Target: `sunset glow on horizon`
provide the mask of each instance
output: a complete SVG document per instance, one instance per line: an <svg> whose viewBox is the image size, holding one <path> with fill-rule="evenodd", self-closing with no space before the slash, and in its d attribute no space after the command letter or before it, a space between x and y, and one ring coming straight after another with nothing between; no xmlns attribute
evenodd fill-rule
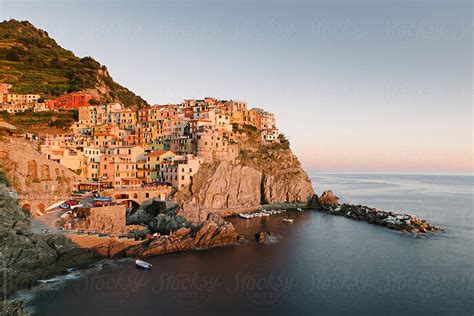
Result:
<svg viewBox="0 0 474 316"><path fill-rule="evenodd" d="M473 174L472 49L472 2L363 3L335 2L298 3L266 1L260 4L235 2L195 4L191 3L143 2L139 5L112 1L94 4L94 11L86 2L73 2L6 1L0 2L1 19L27 20L45 30L63 46L79 56L91 56L107 67L114 80L141 96L151 104L175 103L190 98L212 97L247 101L250 107L261 107L275 113L278 127L289 139L293 150L307 171L438 172Z"/></svg>

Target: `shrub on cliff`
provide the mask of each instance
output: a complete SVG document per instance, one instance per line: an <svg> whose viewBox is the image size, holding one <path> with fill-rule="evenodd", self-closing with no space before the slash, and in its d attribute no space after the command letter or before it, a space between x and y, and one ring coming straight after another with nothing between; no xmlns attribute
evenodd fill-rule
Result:
<svg viewBox="0 0 474 316"><path fill-rule="evenodd" d="M7 177L6 176L3 171L0 170L0 184L3 184L7 186L7 187L11 186L11 184Z"/></svg>

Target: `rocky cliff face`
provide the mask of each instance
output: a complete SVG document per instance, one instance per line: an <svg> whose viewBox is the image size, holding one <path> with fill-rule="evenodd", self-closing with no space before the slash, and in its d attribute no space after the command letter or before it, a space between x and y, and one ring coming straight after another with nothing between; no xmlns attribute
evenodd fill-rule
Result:
<svg viewBox="0 0 474 316"><path fill-rule="evenodd" d="M44 211L45 208L61 199L69 196L73 190L74 184L80 177L76 174L58 163L47 159L38 152L35 148L35 144L24 139L9 138L11 139L0 139L0 168L5 174L20 197L20 205L30 210L34 213L37 211Z"/></svg>
<svg viewBox="0 0 474 316"><path fill-rule="evenodd" d="M237 244L243 237L239 236L232 224L224 221L218 216L214 214L208 214L206 220L198 225L194 225L190 227L182 227L168 236L163 236L154 240L130 247L125 252L126 256L133 257L147 257L172 252L196 249L205 249L220 246Z"/></svg>
<svg viewBox="0 0 474 316"><path fill-rule="evenodd" d="M207 219L199 224L184 223L174 230L155 238L142 240L130 238L119 238L111 236L86 235L68 234L67 237L80 247L89 250L94 253L106 258L141 257L145 257L186 250L203 249L226 245L232 245L236 244L243 239L236 231L232 224L224 221L222 218L214 214L208 214ZM154 227L150 226L152 232L164 232L165 227ZM170 220L176 222L177 218Z"/></svg>
<svg viewBox="0 0 474 316"><path fill-rule="evenodd" d="M239 159L235 161L217 161L202 165L194 177L191 185L175 194L177 201L183 204L182 214L190 220L196 221L204 220L210 211L225 216L235 213L254 210L265 204L294 203L306 203L314 194L310 180L297 159L290 149L278 144L269 146L260 145L255 141L248 140L239 145L240 149Z"/></svg>
<svg viewBox="0 0 474 316"><path fill-rule="evenodd" d="M2 264L0 264L0 275L7 275L7 284L6 288L8 293L12 293L17 289L30 287L39 279L66 272L66 268L90 261L93 257L93 253L79 248L70 240L58 235L36 235L32 233L29 219L29 215L22 211L15 200L11 198L7 189L4 185L0 185L0 249ZM0 288L3 288L4 277L0 278Z"/></svg>

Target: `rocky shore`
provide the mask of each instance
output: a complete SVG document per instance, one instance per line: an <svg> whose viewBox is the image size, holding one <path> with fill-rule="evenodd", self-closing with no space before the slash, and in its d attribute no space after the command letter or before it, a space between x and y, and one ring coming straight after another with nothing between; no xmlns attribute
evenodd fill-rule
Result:
<svg viewBox="0 0 474 316"><path fill-rule="evenodd" d="M225 221L218 215L209 213L205 221L199 222L191 222L178 214L178 204L151 199L144 202L142 206L128 211L126 217L127 227L133 226L135 229L126 235L106 234L97 234L97 229L102 223L95 221L82 220L77 226L81 228L81 234L68 234L69 238L80 247L92 250L103 257L111 258L134 257L145 257L180 251L211 248L217 246L232 245L243 239L236 231L232 224ZM106 227L121 227L114 223L113 219L120 221L120 218L108 218L104 217L105 221L110 224ZM123 229L118 232L121 233Z"/></svg>
<svg viewBox="0 0 474 316"><path fill-rule="evenodd" d="M220 213L206 212L204 220L191 220L182 211L182 205L150 199L137 208L123 213L123 218L114 216L99 220L97 216L92 220L85 220L78 225L82 231L77 234L32 234L29 216L18 206L18 202L9 194L9 189L4 185L0 185L0 192L3 196L0 200L0 248L4 265L0 272L7 274L7 290L9 295L19 289L28 288L35 285L38 279L46 278L66 272L68 268L86 266L95 260L102 258L147 257L173 252L200 249L206 249L219 246L234 245L243 240L231 223L225 221L220 215L227 214L224 207ZM326 191L319 197L315 194L308 202L307 208L383 226L393 229L416 234L441 231L442 230L411 214L380 210L360 205L340 204L338 198L330 191ZM114 229L124 226L135 228L132 235L118 235L113 232L95 233L99 227ZM255 235L256 242L263 243L272 235L267 232L260 232ZM20 313L23 309L22 302L11 302L7 307ZM120 220L121 226L114 222ZM4 285L1 277L0 286Z"/></svg>
<svg viewBox="0 0 474 316"><path fill-rule="evenodd" d="M147 241L129 248L126 250L125 255L129 257L148 257L173 252L189 250L206 249L219 246L234 245L241 241L243 237L239 235L231 223L225 221L217 215L209 214L207 220L198 225L191 225L187 227L182 227L170 234L151 240Z"/></svg>
<svg viewBox="0 0 474 316"><path fill-rule="evenodd" d="M312 206L321 211L334 215L342 216L353 219L367 221L368 223L380 225L392 229L416 234L420 233L439 232L443 230L438 227L430 225L426 220L420 219L414 215L406 213L398 213L391 211L385 211L361 205L339 204L338 199L333 193L332 191L325 191L320 198L314 197L312 202Z"/></svg>
<svg viewBox="0 0 474 316"><path fill-rule="evenodd" d="M17 201L11 197L9 189L4 185L0 183L0 276L0 288L5 289L8 296L20 289L29 288L35 285L38 280L66 273L68 268L86 265L98 258L95 253L79 247L70 240L61 235L53 234L38 235L31 231L30 215L24 212L18 205ZM7 307L14 310L21 310L21 304L11 304Z"/></svg>

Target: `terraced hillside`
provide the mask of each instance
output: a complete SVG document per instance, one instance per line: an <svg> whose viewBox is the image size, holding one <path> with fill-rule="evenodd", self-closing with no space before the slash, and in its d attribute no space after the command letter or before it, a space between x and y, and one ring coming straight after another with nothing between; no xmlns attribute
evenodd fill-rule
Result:
<svg viewBox="0 0 474 316"><path fill-rule="evenodd" d="M54 97L66 92L86 90L93 94L98 100L105 102L117 101L133 108L140 108L147 105L146 101L129 90L115 82L110 76L106 67L90 57L79 58L72 52L61 47L44 31L35 27L28 21L9 20L0 23L0 82L13 84L12 92L21 93L37 93L47 97Z"/></svg>

